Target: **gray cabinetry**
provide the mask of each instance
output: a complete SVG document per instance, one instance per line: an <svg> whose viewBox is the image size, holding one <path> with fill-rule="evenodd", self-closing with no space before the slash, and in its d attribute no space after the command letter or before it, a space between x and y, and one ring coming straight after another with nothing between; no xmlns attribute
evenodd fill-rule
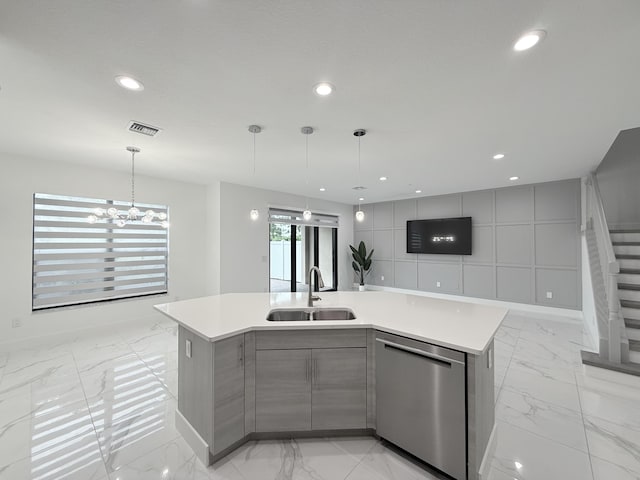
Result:
<svg viewBox="0 0 640 480"><path fill-rule="evenodd" d="M181 414L193 427L209 446L210 453L215 456L245 437L244 382L244 335L242 334L218 341L212 344L182 327L179 327L179 344L178 407Z"/></svg>
<svg viewBox="0 0 640 480"><path fill-rule="evenodd" d="M243 438L245 434L244 385L244 335L240 334L214 343L213 361L214 375L213 403L214 407L213 418L214 428L213 455L217 454Z"/></svg>
<svg viewBox="0 0 640 480"><path fill-rule="evenodd" d="M309 430L311 425L311 380L310 376L311 350L262 350L256 352L256 431L260 432L269 431L296 431Z"/></svg>
<svg viewBox="0 0 640 480"><path fill-rule="evenodd" d="M366 428L366 348L342 348L340 349L313 349L312 354L313 376L312 389L312 426L313 430L338 429L353 429Z"/></svg>
<svg viewBox="0 0 640 480"><path fill-rule="evenodd" d="M315 332L290 331L286 332L256 332L256 432L262 432L343 429L364 429L367 425L367 355L365 330L328 330Z"/></svg>

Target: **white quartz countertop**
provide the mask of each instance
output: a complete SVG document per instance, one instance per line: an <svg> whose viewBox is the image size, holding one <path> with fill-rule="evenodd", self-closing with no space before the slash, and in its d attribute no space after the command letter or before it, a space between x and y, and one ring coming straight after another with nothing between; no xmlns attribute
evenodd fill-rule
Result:
<svg viewBox="0 0 640 480"><path fill-rule="evenodd" d="M480 354L486 349L507 313L506 308L453 301L399 293L376 291L359 292L319 292L322 300L314 302L316 307L347 307L353 310L357 318L349 321L315 321L273 322L265 320L268 313L273 308L292 308L306 307L307 293L231 293L156 305L155 308L189 330L203 338L213 342L237 334L254 330L280 330L303 329L371 328L451 348L473 354Z"/></svg>

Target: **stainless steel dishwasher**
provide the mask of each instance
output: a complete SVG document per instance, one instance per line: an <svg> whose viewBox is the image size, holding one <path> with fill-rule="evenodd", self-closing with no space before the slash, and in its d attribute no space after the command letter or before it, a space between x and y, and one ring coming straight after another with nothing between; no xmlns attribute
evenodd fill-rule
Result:
<svg viewBox="0 0 640 480"><path fill-rule="evenodd" d="M387 440L456 479L463 480L467 478L466 411L465 353L385 333L376 333L376 382L377 434Z"/></svg>

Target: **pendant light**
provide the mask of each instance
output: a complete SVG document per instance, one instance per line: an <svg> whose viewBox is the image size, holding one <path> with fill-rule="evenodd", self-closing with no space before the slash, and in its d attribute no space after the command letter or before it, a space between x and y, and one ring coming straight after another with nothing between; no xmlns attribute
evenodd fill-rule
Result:
<svg viewBox="0 0 640 480"><path fill-rule="evenodd" d="M122 212L115 207L111 207L106 210L100 207L95 209L93 213L88 216L87 221L92 224L104 219L112 219L118 227L123 228L129 223L137 221L142 212L135 206L135 154L141 151L138 147L128 146L125 149L131 153L131 206L126 212ZM150 209L144 212L141 221L146 224L155 224L165 228L169 228L169 223L167 220L167 214L164 212L157 213Z"/></svg>
<svg viewBox="0 0 640 480"><path fill-rule="evenodd" d="M309 178L309 164L308 143L309 135L313 133L314 131L313 127L307 126L301 128L301 133L305 135L306 149L306 189L305 194L308 190ZM307 221L311 220L312 213L309 209L308 204L308 197L305 196L305 209L303 213L303 220Z"/></svg>
<svg viewBox="0 0 640 480"><path fill-rule="evenodd" d="M255 181L256 163L256 134L261 133L261 127L257 125L251 125L248 127L248 131L253 134L253 177ZM250 212L250 217L252 221L257 221L259 217L259 210L254 208Z"/></svg>
<svg viewBox="0 0 640 480"><path fill-rule="evenodd" d="M362 190L366 188L361 185L361 137L366 134L366 130L362 129L356 129L352 134L358 138L358 185L353 189L358 190ZM365 215L361 208L360 198L359 196L358 210L355 215L356 221L360 222L364 221Z"/></svg>

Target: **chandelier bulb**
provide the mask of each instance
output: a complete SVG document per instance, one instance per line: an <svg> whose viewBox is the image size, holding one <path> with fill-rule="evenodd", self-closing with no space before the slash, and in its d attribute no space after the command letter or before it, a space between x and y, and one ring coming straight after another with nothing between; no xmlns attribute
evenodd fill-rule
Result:
<svg viewBox="0 0 640 480"><path fill-rule="evenodd" d="M87 219L88 223L92 224L96 223L98 219L96 215L94 214L90 214Z"/></svg>

